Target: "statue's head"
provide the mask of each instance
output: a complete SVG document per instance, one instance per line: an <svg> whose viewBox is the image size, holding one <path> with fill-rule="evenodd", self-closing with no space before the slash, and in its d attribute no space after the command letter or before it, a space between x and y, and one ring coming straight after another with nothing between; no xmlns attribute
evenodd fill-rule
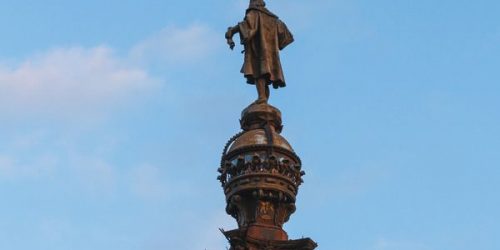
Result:
<svg viewBox="0 0 500 250"><path fill-rule="evenodd" d="M265 0L250 0L249 8L262 8L266 6L265 2L263 1Z"/></svg>

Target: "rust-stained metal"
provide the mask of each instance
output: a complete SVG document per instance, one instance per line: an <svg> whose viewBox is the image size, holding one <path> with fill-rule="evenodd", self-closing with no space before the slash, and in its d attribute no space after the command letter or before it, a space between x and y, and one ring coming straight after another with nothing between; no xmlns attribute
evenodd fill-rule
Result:
<svg viewBox="0 0 500 250"><path fill-rule="evenodd" d="M279 134L282 128L281 119L281 113L278 109L267 104L258 104L254 103L244 110L240 122L243 131L231 138L224 149L219 170L219 179L223 187L227 203L226 212L237 220L239 229L224 233L228 239L233 250L240 249L250 250L265 249L279 249L308 250L316 248L316 244L308 238L294 241L288 240L288 236L282 227L296 210L295 203L299 187L303 182L302 176L306 173L302 170L302 162L286 139Z"/></svg>
<svg viewBox="0 0 500 250"><path fill-rule="evenodd" d="M224 147L218 178L222 185L226 199L226 212L237 220L238 229L227 231L221 230L228 240L232 250L311 250L316 248L317 244L309 238L290 240L282 227L296 210L295 204L300 185L302 184L305 173L302 169L302 162L288 141L280 134L283 128L280 110L268 104L269 92L269 84L276 88L286 86L279 58L279 51L294 41L293 37L285 24L266 8L263 0L250 0L250 5L246 12L245 19L237 25L228 29L226 38L231 49L235 46L232 36L239 32L241 41L245 48L245 59L242 71L248 83L257 85L258 99L242 111L240 122L242 131L231 138Z"/></svg>

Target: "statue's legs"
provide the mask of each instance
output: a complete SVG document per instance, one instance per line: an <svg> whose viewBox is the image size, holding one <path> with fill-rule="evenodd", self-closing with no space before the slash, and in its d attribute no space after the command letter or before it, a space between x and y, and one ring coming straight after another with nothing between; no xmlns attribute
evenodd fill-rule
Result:
<svg viewBox="0 0 500 250"><path fill-rule="evenodd" d="M267 103L268 100L270 95L270 91L265 78L258 78L256 84L258 94L258 98L256 101L256 103Z"/></svg>

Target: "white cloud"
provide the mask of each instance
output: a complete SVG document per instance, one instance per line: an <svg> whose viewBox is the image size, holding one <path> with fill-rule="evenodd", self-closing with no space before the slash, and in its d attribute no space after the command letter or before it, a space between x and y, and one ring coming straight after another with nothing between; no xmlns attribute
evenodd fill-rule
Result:
<svg viewBox="0 0 500 250"><path fill-rule="evenodd" d="M223 39L220 39L221 35L215 32L210 28L204 25L198 24L194 24L186 28L179 28L174 26L170 26L153 35L134 46L131 51L131 59L135 61L159 63L166 63L170 66L178 65L180 63L196 63L209 56L217 49L220 44L223 44Z"/></svg>
<svg viewBox="0 0 500 250"><path fill-rule="evenodd" d="M33 193L50 192L60 192L63 197L67 192L75 196L88 196L102 198L115 198L109 204L122 199L138 198L156 201L177 212L177 203L169 200L182 199L203 188L182 177L178 169L173 169L177 164L151 161L156 165L140 164L143 151L152 150L142 148L133 152L136 156L119 159L114 158L126 154L128 149L136 149L135 144L145 143L139 138L133 138L128 141L127 126L117 128L114 123L109 127L103 126L96 129L81 129L72 123L43 122L54 117L57 121L76 116L92 119L98 114L117 106L130 104L155 91L160 84L152 74L150 66L154 63L165 63L167 75L180 65L168 65L174 63L196 64L207 59L218 45L224 46L223 39L206 26L193 25L183 29L170 27L140 42L122 57L115 54L112 48L100 46L91 48L75 47L55 49L31 56L17 64L0 62L0 130L4 127L8 128L7 136L0 143L0 186L5 177L17 181L31 180L29 176L51 176L29 184ZM201 242L189 242L190 247L177 249L215 249L226 242L218 227L234 228L234 220L226 214L213 218L198 217L197 221L209 220L201 225L208 230L200 235ZM67 238L72 228L65 221L45 220L40 229L48 241L60 242L61 237ZM172 238L186 237L199 234L199 224L192 223L184 231L189 233L177 232ZM2 125L2 119L19 115L26 116L22 123L16 121L8 125ZM164 142L167 148L176 143L175 138ZM174 238L165 243L166 250L171 248L171 242ZM162 234L171 229L171 224L166 224L167 229ZM188 220L179 220L175 224L181 224Z"/></svg>
<svg viewBox="0 0 500 250"><path fill-rule="evenodd" d="M54 49L45 53L36 55L24 61L20 65L0 68L0 115L11 114L21 114L32 113L48 115L75 115L109 108L113 104L154 86L156 82L145 70L125 64L123 60L115 56L110 48L104 47L84 48L74 47Z"/></svg>
<svg viewBox="0 0 500 250"><path fill-rule="evenodd" d="M56 117L70 118L79 117L92 117L112 109L118 105L130 103L154 92L160 86L160 81L151 75L150 71L157 66L162 66L162 72L168 74L184 63L194 63L202 61L208 57L217 47L219 40L214 32L207 26L197 24L182 28L171 26L166 28L136 44L123 57L117 56L111 47L99 46L89 48L79 47L57 48L31 56L17 65L9 61L0 59L0 118L33 115L39 115L45 118Z"/></svg>

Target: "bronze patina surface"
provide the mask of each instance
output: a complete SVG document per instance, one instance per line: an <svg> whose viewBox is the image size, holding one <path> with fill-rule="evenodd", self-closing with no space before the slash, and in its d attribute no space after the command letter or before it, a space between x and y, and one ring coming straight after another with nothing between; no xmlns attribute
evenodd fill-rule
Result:
<svg viewBox="0 0 500 250"><path fill-rule="evenodd" d="M233 27L229 27L225 37L231 49L235 47L233 39L234 34L239 33L241 45L244 45L244 62L241 71L247 79L247 83L257 85L258 95L257 103L264 103L268 101L269 97L269 84L276 88L285 87L286 84L279 55L279 51L283 49L294 41L293 36L285 24L273 13L266 8L264 0L251 0L245 16L244 20Z"/></svg>
<svg viewBox="0 0 500 250"><path fill-rule="evenodd" d="M263 0L251 0L244 21L228 29L226 36L231 49L235 46L232 38L235 33L240 33L241 42L245 48L245 59L242 71L249 84L256 84L259 96L257 100L242 111L240 125L242 130L228 141L223 151L218 179L222 185L226 200L226 212L237 220L238 229L227 231L222 230L231 245L231 250L311 250L316 248L317 244L309 238L290 240L282 227L296 210L295 202L305 173L302 169L302 162L288 141L280 134L283 128L281 111L267 103L269 96L269 84L276 88L286 86L279 58L279 51L292 42L293 38L285 24L266 8Z"/></svg>
<svg viewBox="0 0 500 250"><path fill-rule="evenodd" d="M223 151L220 168L217 170L220 174L218 178L222 185L226 199L226 212L238 221L238 229L230 231L224 233L231 245L231 249L253 250L268 249L310 250L315 248L316 244L309 238L291 241L282 227L296 210L295 201L305 173L302 169L302 162L288 141L280 134L282 126L281 121L281 112L268 104L258 104L254 103L243 111L240 123L243 131L232 137L227 143Z"/></svg>

